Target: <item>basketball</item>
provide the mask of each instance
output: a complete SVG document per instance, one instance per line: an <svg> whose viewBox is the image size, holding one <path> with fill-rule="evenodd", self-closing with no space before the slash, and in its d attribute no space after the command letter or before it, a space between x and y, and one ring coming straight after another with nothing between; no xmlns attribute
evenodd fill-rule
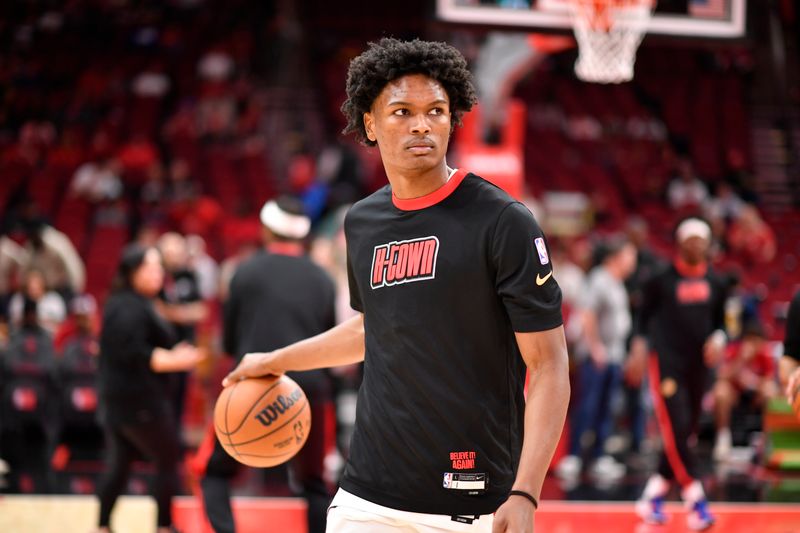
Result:
<svg viewBox="0 0 800 533"><path fill-rule="evenodd" d="M296 382L284 375L279 377L269 377L242 380L224 389L217 400L214 412L214 421L217 438L229 455L245 465L256 467L272 467L288 461L301 449L308 437L311 424L311 410L306 395Z"/></svg>

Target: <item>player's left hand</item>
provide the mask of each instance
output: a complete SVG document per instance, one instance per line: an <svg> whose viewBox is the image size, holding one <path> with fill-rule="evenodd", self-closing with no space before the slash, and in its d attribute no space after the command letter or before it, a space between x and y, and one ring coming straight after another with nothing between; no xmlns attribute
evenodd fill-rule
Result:
<svg viewBox="0 0 800 533"><path fill-rule="evenodd" d="M531 502L521 497L511 497L499 507L495 514L493 525L492 533L534 533L534 519L535 517L534 508Z"/></svg>
<svg viewBox="0 0 800 533"><path fill-rule="evenodd" d="M267 352L265 353L249 353L244 356L238 366L223 379L222 386L226 387L242 379L273 375L277 376L283 374L285 370L280 369L273 363L275 352Z"/></svg>

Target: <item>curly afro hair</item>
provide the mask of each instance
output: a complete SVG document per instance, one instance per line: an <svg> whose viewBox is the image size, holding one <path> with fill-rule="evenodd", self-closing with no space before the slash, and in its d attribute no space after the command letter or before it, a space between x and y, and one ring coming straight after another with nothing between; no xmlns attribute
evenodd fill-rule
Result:
<svg viewBox="0 0 800 533"><path fill-rule="evenodd" d="M369 112L374 101L389 82L409 74L423 74L439 82L448 94L452 118L451 131L456 124L460 124L462 115L470 110L477 100L475 89L465 59L459 51L447 43L423 41L416 39L412 41L403 41L392 38L384 38L376 43L369 43L369 49L351 61L348 72L346 87L347 98L340 109L348 121L343 133L354 133L358 141L373 147L377 144L367 138L363 122L363 114Z"/></svg>

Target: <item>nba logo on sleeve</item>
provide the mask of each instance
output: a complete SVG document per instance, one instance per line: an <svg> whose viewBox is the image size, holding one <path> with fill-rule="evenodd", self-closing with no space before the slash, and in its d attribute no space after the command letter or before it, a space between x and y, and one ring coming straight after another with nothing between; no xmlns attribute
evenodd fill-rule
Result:
<svg viewBox="0 0 800 533"><path fill-rule="evenodd" d="M547 265L549 262L549 258L545 243L543 238L539 237L534 239L535 247L536 247L541 265Z"/></svg>

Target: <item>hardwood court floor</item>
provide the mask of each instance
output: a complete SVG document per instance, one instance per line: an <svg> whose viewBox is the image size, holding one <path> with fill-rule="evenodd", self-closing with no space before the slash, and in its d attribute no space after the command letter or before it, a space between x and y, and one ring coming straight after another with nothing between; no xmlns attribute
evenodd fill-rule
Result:
<svg viewBox="0 0 800 533"><path fill-rule="evenodd" d="M649 526L641 523L635 516L631 502L571 502L545 501L537 514L536 533L628 533L687 533L682 507L677 503L667 504L667 510L672 516L670 522L663 526ZM11 533L87 533L94 527L98 507L95 498L83 496L0 496L0 531ZM711 506L719 520L709 533L800 533L800 504L744 504L718 503ZM239 533L306 533L305 520L305 506L304 501L290 498L236 498L235 505ZM149 533L155 530L155 504L147 497L129 496L121 498L112 520L112 525L116 533ZM175 524L185 533L210 533L210 529L204 523L200 503L193 497L180 497L175 502Z"/></svg>

